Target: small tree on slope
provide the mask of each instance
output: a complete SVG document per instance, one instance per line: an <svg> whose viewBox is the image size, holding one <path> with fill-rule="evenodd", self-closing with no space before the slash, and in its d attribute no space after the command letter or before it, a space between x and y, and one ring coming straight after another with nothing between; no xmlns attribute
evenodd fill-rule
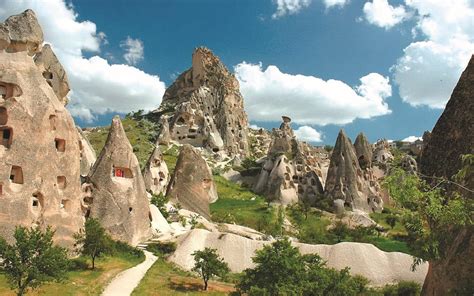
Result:
<svg viewBox="0 0 474 296"><path fill-rule="evenodd" d="M75 245L80 253L85 256L90 256L92 263L92 269L95 269L95 259L100 256L104 254L110 253L112 248L112 241L106 233L104 228L100 224L98 220L92 218L88 218L85 224L85 229L84 233L78 233L74 235L76 241Z"/></svg>
<svg viewBox="0 0 474 296"><path fill-rule="evenodd" d="M192 254L194 257L195 264L192 270L199 273L202 278L204 282L204 290L207 290L208 286L208 282L213 276L223 277L229 272L229 268L226 262L218 256L216 249L206 248L201 251L196 251Z"/></svg>

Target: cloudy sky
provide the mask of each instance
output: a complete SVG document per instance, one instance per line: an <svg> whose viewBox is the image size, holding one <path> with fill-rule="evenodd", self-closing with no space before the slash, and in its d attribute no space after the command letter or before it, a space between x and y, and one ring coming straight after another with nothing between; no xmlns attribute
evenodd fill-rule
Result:
<svg viewBox="0 0 474 296"><path fill-rule="evenodd" d="M252 126L271 128L278 125L282 114L292 117L298 138L318 144L333 144L341 126L354 139L358 132L364 131L371 141L384 137L390 139L413 139L433 127L474 49L474 0L182 0L126 1L0 0L0 20L29 8L35 11L44 30L46 42L51 43L68 74L72 88L68 107L80 126L107 125L113 115L140 109L151 110L159 106L164 91L180 73L190 67L192 50L202 44L215 52L239 80Z"/></svg>

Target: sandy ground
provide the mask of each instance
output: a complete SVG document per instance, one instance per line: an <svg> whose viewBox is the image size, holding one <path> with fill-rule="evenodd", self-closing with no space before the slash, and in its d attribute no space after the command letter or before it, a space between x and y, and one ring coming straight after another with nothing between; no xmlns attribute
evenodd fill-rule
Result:
<svg viewBox="0 0 474 296"><path fill-rule="evenodd" d="M134 267L128 269L118 274L107 286L101 296L126 296L131 295L132 291L137 287L139 283L145 275L148 270L154 263L158 258L151 253L152 252L144 251L146 257L145 261L138 265Z"/></svg>

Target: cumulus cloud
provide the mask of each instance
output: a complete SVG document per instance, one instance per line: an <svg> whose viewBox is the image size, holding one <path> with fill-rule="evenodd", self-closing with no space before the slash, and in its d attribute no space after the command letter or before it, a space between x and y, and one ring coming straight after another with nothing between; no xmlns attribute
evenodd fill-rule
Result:
<svg viewBox="0 0 474 296"><path fill-rule="evenodd" d="M349 0L324 0L324 6L325 4L326 8L337 7L342 7L349 3Z"/></svg>
<svg viewBox="0 0 474 296"><path fill-rule="evenodd" d="M300 126L298 129L294 130L294 133L297 138L301 141L312 142L321 142L322 140L322 136L320 132L309 126Z"/></svg>
<svg viewBox="0 0 474 296"><path fill-rule="evenodd" d="M277 10L272 16L272 18L276 19L282 17L286 15L296 14L297 13L302 9L309 6L311 2L311 0L274 0L274 4L275 2L277 6ZM330 1L332 0L327 0Z"/></svg>
<svg viewBox="0 0 474 296"><path fill-rule="evenodd" d="M371 73L361 78L359 86L352 87L339 80L324 80L313 76L295 75L283 73L275 66L269 66L264 70L261 64L251 64L243 62L234 67L235 74L240 83L242 93L246 100L245 102L246 110L251 120L260 121L279 121L282 114L290 116L294 122L304 125L313 124L321 125L334 124L347 124L358 118L366 119L391 113L385 99L391 95L391 87L388 78L376 73Z"/></svg>
<svg viewBox="0 0 474 296"><path fill-rule="evenodd" d="M125 113L137 109L151 110L159 105L166 86L158 76L148 74L134 67L126 65L111 64L105 59L99 56L101 43L106 42L106 33L98 32L95 24L90 21L79 21L77 13L62 0L40 1L28 0L8 1L0 1L0 19L4 20L11 15L20 13L24 10L30 8L34 10L44 31L45 42L51 43L54 50L68 74L72 90L70 94L70 103L68 107L73 115L77 116L89 121L93 121L97 115L107 112ZM96 54L89 58L84 57L85 50ZM54 18L50 15L54 11Z"/></svg>
<svg viewBox="0 0 474 296"><path fill-rule="evenodd" d="M412 136L410 136L402 140L404 142L415 142L417 140L422 140L422 137Z"/></svg>
<svg viewBox="0 0 474 296"><path fill-rule="evenodd" d="M125 50L125 52L123 56L127 63L131 65L135 65L142 60L143 60L144 56L144 48L143 43L142 41L138 39L134 39L129 36L128 35L126 39L125 40L121 42L120 46Z"/></svg>
<svg viewBox="0 0 474 296"><path fill-rule="evenodd" d="M416 12L417 24L413 31L424 39L412 43L404 49L404 54L392 68L394 75L394 81L399 85L400 95L404 101L414 106L426 105L433 108L444 108L456 83L474 51L474 1L464 0L453 1L435 0L406 0L406 6Z"/></svg>
<svg viewBox="0 0 474 296"><path fill-rule="evenodd" d="M363 9L364 15L366 20L370 23L383 28L388 29L403 21L404 19L408 18L409 15L405 9L405 7L401 5L396 7L393 6L388 3L388 0L373 0L365 3Z"/></svg>

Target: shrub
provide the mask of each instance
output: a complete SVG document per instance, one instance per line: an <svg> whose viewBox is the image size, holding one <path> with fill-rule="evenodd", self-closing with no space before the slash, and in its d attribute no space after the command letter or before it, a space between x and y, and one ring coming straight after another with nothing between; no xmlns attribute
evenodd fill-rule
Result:
<svg viewBox="0 0 474 296"><path fill-rule="evenodd" d="M169 200L168 197L167 197L161 193L157 195L156 194L152 194L151 201L150 199L151 204L155 205L159 210L165 219L168 219L169 215L170 215L168 211L167 212L166 204Z"/></svg>
<svg viewBox="0 0 474 296"><path fill-rule="evenodd" d="M175 242L157 242L147 246L147 250L153 253L158 256L160 256L167 255L172 253L176 250L177 246Z"/></svg>
<svg viewBox="0 0 474 296"><path fill-rule="evenodd" d="M401 282L383 287L381 292L382 292L384 296L415 296L420 295L421 289L420 285L418 283L409 281L401 281Z"/></svg>

